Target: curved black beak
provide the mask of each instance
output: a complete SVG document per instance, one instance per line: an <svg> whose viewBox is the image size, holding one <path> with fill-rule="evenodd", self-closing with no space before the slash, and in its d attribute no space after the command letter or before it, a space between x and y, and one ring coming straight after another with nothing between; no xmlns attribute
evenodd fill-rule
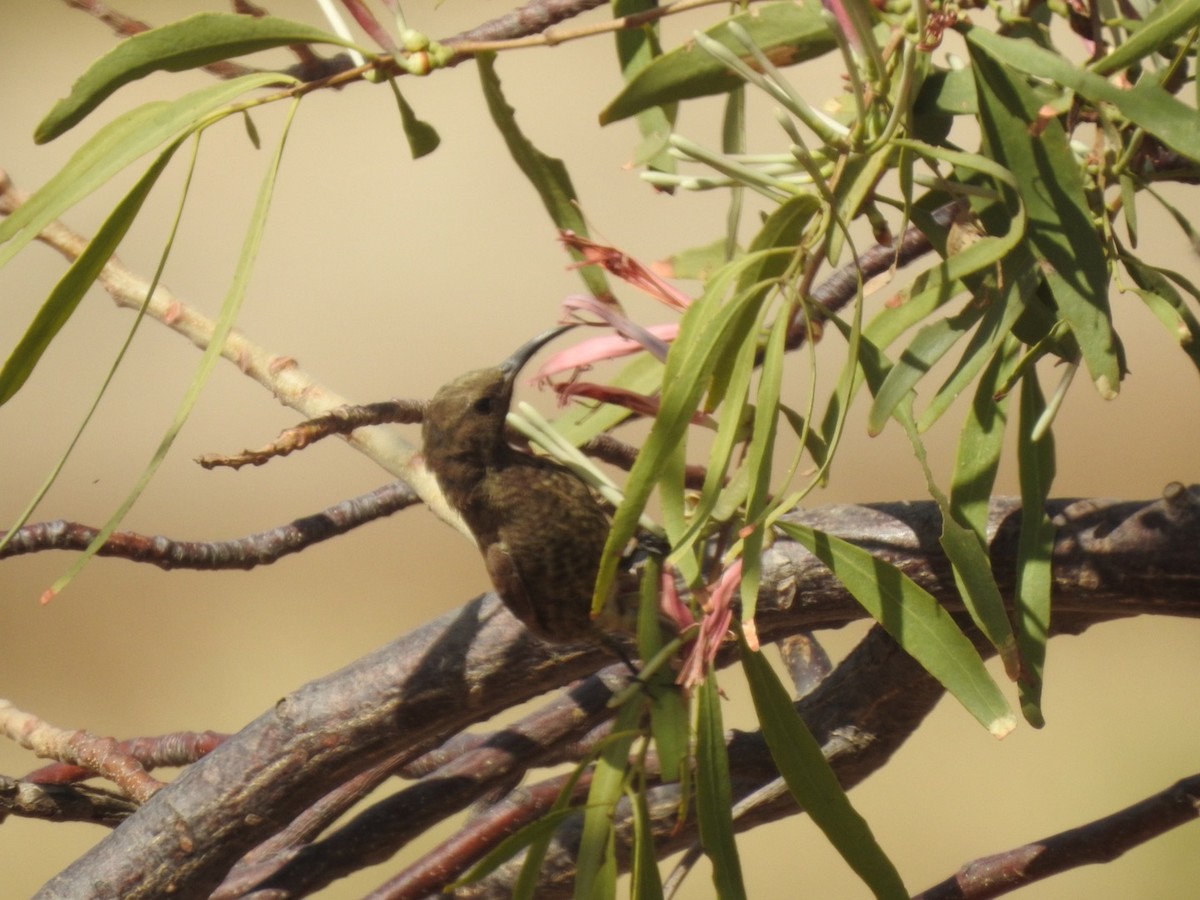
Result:
<svg viewBox="0 0 1200 900"><path fill-rule="evenodd" d="M550 329L534 337L521 346L500 365L500 369L507 381L511 382L524 365L544 346L551 341L576 326L572 324Z"/></svg>

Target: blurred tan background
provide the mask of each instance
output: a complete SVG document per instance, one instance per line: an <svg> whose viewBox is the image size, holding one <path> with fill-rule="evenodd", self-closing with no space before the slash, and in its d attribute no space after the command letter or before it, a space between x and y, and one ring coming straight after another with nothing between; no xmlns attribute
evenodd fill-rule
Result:
<svg viewBox="0 0 1200 900"><path fill-rule="evenodd" d="M452 375L501 358L526 337L553 322L562 296L578 289L543 211L490 126L471 64L424 80L403 79L406 98L442 133L442 148L417 164L409 159L389 90L363 85L304 101L291 134L262 252L238 327L273 352L293 356L321 382L358 401L426 396ZM237 730L289 690L329 672L487 587L474 549L424 511L416 508L253 573L169 573L116 560L97 560L49 607L36 598L72 561L59 552L0 565L0 695L60 726L122 737L182 730ZM1049 725L995 741L949 701L887 767L852 795L914 892L971 860L1107 814L1196 771L1200 754L1200 624L1144 619L1104 627L1051 645L1045 706ZM221 364L171 454L124 527L184 539L232 538L291 520L378 485L387 475L334 440L261 469L207 473L191 461L199 454L258 446L298 419L228 364ZM502 56L498 70L521 123L545 152L565 158L596 233L647 262L714 238L726 213L723 195L656 195L624 167L637 138L630 124L598 130L595 114L620 86L608 37ZM1200 405L1195 372L1135 297L1113 297L1133 372L1118 401L1103 404L1079 378L1058 422L1058 496L1154 497L1168 481L1195 482ZM203 85L202 75L157 76L123 90L91 121L45 148L32 146L33 126L113 39L105 27L60 2L9 2L0 39L0 165L26 190L39 186L114 111ZM34 518L103 523L143 469L192 376L199 355L171 332L147 322L75 456ZM24 390L0 411L0 528L12 520L63 450L133 319L95 290L58 339ZM235 119L207 134L166 284L208 313L220 307L240 247L247 214L280 128L281 108L255 113L264 148L255 152ZM1107 866L1078 871L1024 892L1027 898L1186 898L1200 885L1200 826L1192 824ZM739 841L753 896L861 897L865 891L805 819L754 831ZM867 439L859 407L831 484L813 503L923 498L924 482L897 434ZM9 820L0 829L4 897L24 897L102 836L100 828ZM64 268L59 258L38 244L0 273L0 347L6 355ZM152 273L181 185L182 153L119 254L135 271ZM456 0L407 10L414 26L443 37L504 12L505 4ZM1150 260L1200 275L1188 242L1147 205L1142 208L1142 246ZM159 25L196 9L198 3L119 1L116 8ZM120 194L110 189L69 213L67 223L90 235ZM410 848L403 858L325 891L326 897L357 897L422 848ZM712 104L684 114L680 129L711 147L717 143ZM814 102L838 90L835 75L813 68L796 76ZM953 415L930 438L945 483L956 421ZM17 776L39 765L27 753L3 742L0 772ZM751 718L731 672L727 725L749 726ZM274 4L275 14L320 23L312 4L293 1ZM704 868L688 879L687 897L712 896ZM632 312L647 322L666 318L659 309L631 297ZM668 41L680 39L704 19L669 23ZM830 635L831 650L842 653L862 631ZM762 129L755 150L779 146L778 131ZM1173 194L1193 213L1200 208L1194 192ZM1000 490L1016 492L1011 466Z"/></svg>

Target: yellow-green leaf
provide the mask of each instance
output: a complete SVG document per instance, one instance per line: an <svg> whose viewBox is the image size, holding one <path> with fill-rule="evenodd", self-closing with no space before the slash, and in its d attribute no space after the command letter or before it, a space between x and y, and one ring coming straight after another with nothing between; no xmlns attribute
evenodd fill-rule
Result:
<svg viewBox="0 0 1200 900"><path fill-rule="evenodd" d="M851 804L817 742L797 712L788 694L762 653L751 651L743 638L740 643L742 660L760 726L772 756L792 795L843 858L877 897L901 900L910 896L897 870L877 842L868 824Z"/></svg>
<svg viewBox="0 0 1200 900"><path fill-rule="evenodd" d="M514 109L506 102L495 66L495 54L485 53L476 56L483 92L493 120L505 141L511 156L538 193L546 210L557 227L585 237L588 233L586 222L577 204L577 195L563 161L543 154L524 134L517 123ZM611 295L604 272L595 266L587 265L579 269L580 276L591 293L596 296L602 297ZM572 257L582 261L582 254L572 249Z"/></svg>
<svg viewBox="0 0 1200 900"><path fill-rule="evenodd" d="M102 128L77 151L65 165L18 209L0 223L0 266L5 264L44 228L64 211L95 191L132 162L164 143L209 122L221 107L250 90L278 82L281 76L267 73L250 75L208 86L171 102L154 101L127 112Z"/></svg>
<svg viewBox="0 0 1200 900"><path fill-rule="evenodd" d="M795 522L778 521L776 527L804 546L820 559L873 618L980 722L998 737L1004 737L1015 725L1013 715L994 681L987 672L979 655L949 614L931 595L899 570L847 541Z"/></svg>
<svg viewBox="0 0 1200 900"><path fill-rule="evenodd" d="M690 42L663 55L644 68L600 114L600 123L607 124L631 116L645 109L689 98L725 93L742 83L742 79L718 60ZM832 33L822 16L820 3L807 0L803 3L786 2L766 4L733 17L749 34L753 42L765 52L776 66L788 66L819 56L837 47ZM708 29L705 33L735 53L744 53L744 45L732 36L726 22Z"/></svg>
<svg viewBox="0 0 1200 900"><path fill-rule="evenodd" d="M697 690L698 714L696 758L697 814L702 847L712 863L716 895L724 900L746 900L745 888L733 830L730 779L716 674L713 670Z"/></svg>
<svg viewBox="0 0 1200 900"><path fill-rule="evenodd" d="M123 41L91 65L72 87L70 94L57 103L35 131L35 142L45 143L69 130L122 86L157 71L185 71L222 60L290 44L325 43L353 47L354 43L311 26L269 16L259 17L221 13L201 13L176 22L137 34ZM295 79L280 72L264 79L263 84L295 84Z"/></svg>

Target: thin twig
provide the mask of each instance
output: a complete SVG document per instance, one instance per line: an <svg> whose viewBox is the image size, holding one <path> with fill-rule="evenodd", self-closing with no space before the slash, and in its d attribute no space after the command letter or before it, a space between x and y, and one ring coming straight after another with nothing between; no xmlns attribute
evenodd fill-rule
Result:
<svg viewBox="0 0 1200 900"><path fill-rule="evenodd" d="M138 804L113 792L87 785L36 784L0 775L0 824L8 815L54 822L85 822L113 828L137 811Z"/></svg>
<svg viewBox="0 0 1200 900"><path fill-rule="evenodd" d="M343 501L322 511L269 530L227 541L181 541L129 532L115 532L97 554L151 564L163 569L228 570L247 570L272 563L284 557L420 502L415 492L402 482L392 482L365 494ZM84 550L99 532L95 527L59 520L23 526L0 552L0 558L54 549Z"/></svg>
<svg viewBox="0 0 1200 900"><path fill-rule="evenodd" d="M80 730L72 731L55 727L33 714L22 711L6 700L0 698L0 733L39 756L77 765L109 779L126 793L137 804L145 803L162 787L162 783L151 777L136 758L122 751L117 741Z"/></svg>

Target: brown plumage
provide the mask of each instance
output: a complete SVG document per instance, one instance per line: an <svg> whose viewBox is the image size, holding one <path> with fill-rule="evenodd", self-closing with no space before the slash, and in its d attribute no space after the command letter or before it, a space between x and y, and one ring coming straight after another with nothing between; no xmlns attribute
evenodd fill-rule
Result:
<svg viewBox="0 0 1200 900"><path fill-rule="evenodd" d="M423 426L424 458L450 504L458 511L475 537L494 588L507 607L537 636L556 642L599 641L621 652L589 616L594 584L611 520L587 484L562 466L511 447L505 438L505 421L518 371L543 345L567 329L558 327L531 340L498 366L466 373L439 389L426 410Z"/></svg>

